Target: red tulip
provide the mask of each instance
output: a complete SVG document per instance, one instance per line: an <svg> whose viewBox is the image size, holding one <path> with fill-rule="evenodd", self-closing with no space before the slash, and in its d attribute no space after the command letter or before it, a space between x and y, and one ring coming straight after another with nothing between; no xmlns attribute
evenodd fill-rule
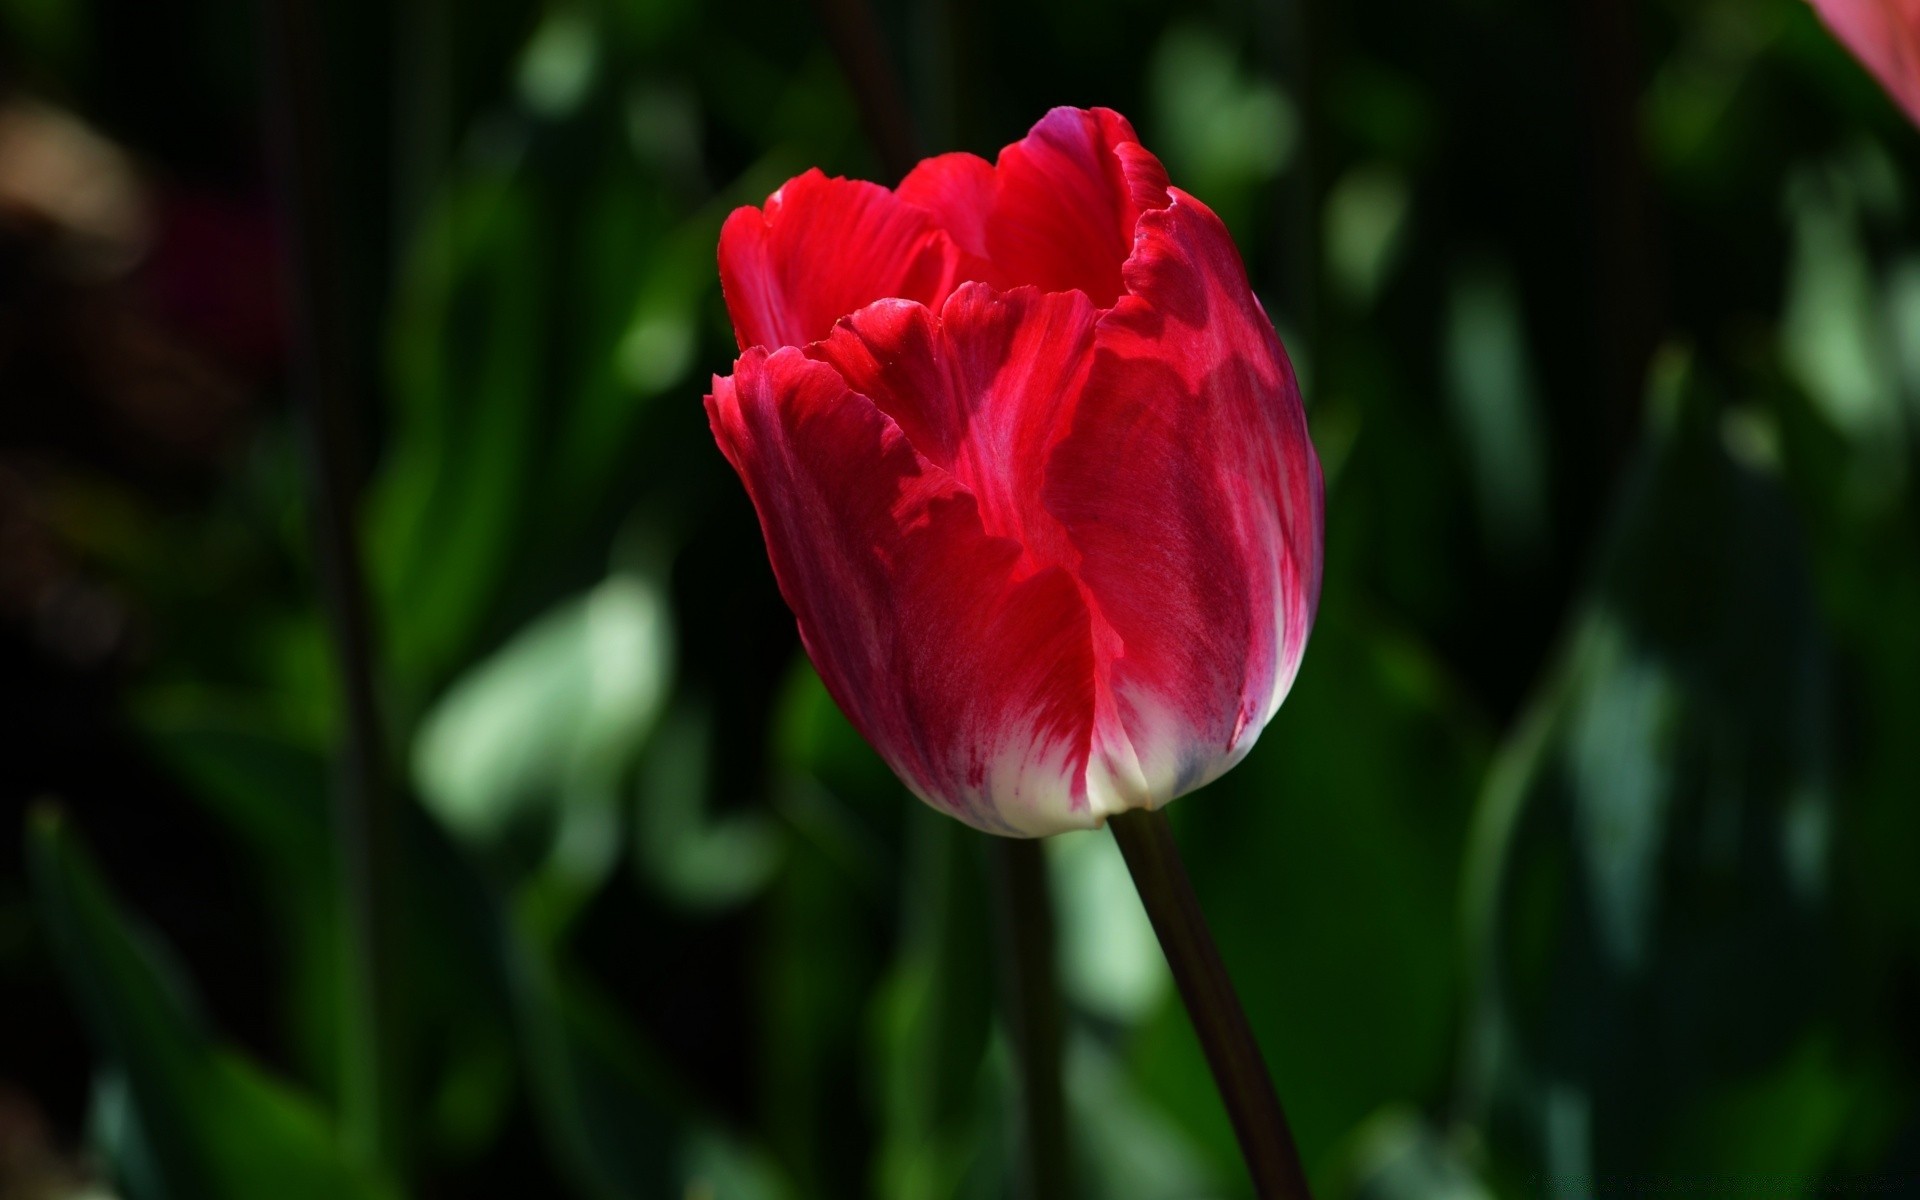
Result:
<svg viewBox="0 0 1920 1200"><path fill-rule="evenodd" d="M809 171L726 221L718 252L725 297L743 353L706 400L713 433L756 506L775 574L811 659L837 703L912 790L932 805L988 832L1033 836L1098 825L1120 810L1159 806L1214 779L1244 756L1291 686L1313 619L1321 577L1323 484L1291 367L1220 219L1176 187L1118 113L1057 108L994 163L956 153L925 160L895 190Z"/></svg>
<svg viewBox="0 0 1920 1200"><path fill-rule="evenodd" d="M1915 123L1920 125L1920 0L1814 0L1814 6L1834 34L1869 70Z"/></svg>

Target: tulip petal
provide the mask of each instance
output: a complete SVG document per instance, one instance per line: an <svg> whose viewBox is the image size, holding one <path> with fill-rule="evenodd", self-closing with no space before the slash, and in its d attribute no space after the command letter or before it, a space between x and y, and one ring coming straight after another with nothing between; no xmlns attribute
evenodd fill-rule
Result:
<svg viewBox="0 0 1920 1200"><path fill-rule="evenodd" d="M1109 693L1094 740L1089 791L1117 793L1118 803L1157 805L1206 783L1242 758L1291 685L1313 617L1320 581L1322 480L1287 357L1248 285L1237 250L1220 219L1192 197L1172 188L1169 208L1145 214L1125 275L1128 292L1098 323L1094 364L1070 433L1050 460L1044 498L1082 554L1078 575L1091 598L1096 626L1111 629L1098 669Z"/></svg>
<svg viewBox="0 0 1920 1200"><path fill-rule="evenodd" d="M928 212L940 228L948 234L962 256L961 279L988 282L1012 288L994 268L989 255L989 226L1000 187L995 166L977 155L965 152L951 152L923 160L903 179L895 193L900 200Z"/></svg>
<svg viewBox="0 0 1920 1200"><path fill-rule="evenodd" d="M1865 65L1913 122L1920 126L1920 0L1814 0L1814 6L1836 37Z"/></svg>
<svg viewBox="0 0 1920 1200"><path fill-rule="evenodd" d="M924 210L900 202L889 189L871 183L827 177L815 168L788 182L761 207L735 209L723 227L718 250L723 293L741 348L803 345L826 336L837 319L883 297L900 297L937 306L956 283L960 254Z"/></svg>
<svg viewBox="0 0 1920 1200"><path fill-rule="evenodd" d="M832 366L788 348L769 355L755 348L741 357L731 378L716 378L707 409L717 441L740 475L758 511L774 572L810 656L841 709L918 796L974 826L991 832L1038 835L1094 824L1085 796L1085 765L1092 724L1092 654L1087 611L1077 583L1059 566L1024 573L1019 543L986 532L973 493L913 447L897 422L848 385Z"/></svg>
<svg viewBox="0 0 1920 1200"><path fill-rule="evenodd" d="M1022 141L1005 147L992 167L972 155L950 154L926 161L900 184L899 198L930 211L968 257L963 273L1005 291L1028 284L1046 291L1080 290L1099 308L1109 307L1123 290L1122 268L1132 249L1136 224L1142 213L1166 206L1167 175L1158 160L1142 146L1127 119L1109 109L1055 108Z"/></svg>
<svg viewBox="0 0 1920 1200"><path fill-rule="evenodd" d="M1044 467L1053 448L1065 434L1092 361L1095 309L1080 292L1042 293L1031 287L998 294L983 284L969 282L950 296L937 319L924 306L896 301L879 302L843 321L829 338L808 351L833 364L852 389L868 397L898 423L917 450L952 475L976 497L985 530L1022 543L1026 569L1071 564L1077 557L1059 523L1041 501Z"/></svg>

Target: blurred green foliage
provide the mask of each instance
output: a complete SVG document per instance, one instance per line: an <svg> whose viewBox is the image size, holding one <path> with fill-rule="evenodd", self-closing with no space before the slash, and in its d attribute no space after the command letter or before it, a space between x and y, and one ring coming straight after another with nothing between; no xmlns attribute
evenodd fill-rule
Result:
<svg viewBox="0 0 1920 1200"><path fill-rule="evenodd" d="M1223 214L1300 369L1328 480L1328 563L1318 625L1294 694L1242 767L1172 810L1184 853L1325 1198L1595 1195L1638 1175L1710 1189L1766 1172L1781 1196L1859 1184L1920 1188L1920 554L1920 139L1798 0L1647 0L1625 9L1476 0L1188 5L890 0L875 29L924 149L994 152L1056 102L1120 107L1185 186ZM404 1181L357 1163L342 1141L345 932L330 814L339 730L282 361L239 379L245 409L225 443L171 484L20 423L5 448L74 577L112 597L138 629L103 667L62 660L31 620L8 624L10 772L22 869L0 871L0 967L7 1045L0 1082L32 1095L116 1192L139 1200L276 1196L994 1197L1018 1193L1018 1107L982 839L912 801L847 725L799 653L745 498L709 439L699 396L734 355L712 261L720 221L803 168L882 177L828 25L861 4L352 1L327 6L331 130L361 372L362 534L403 801L404 1080L413 1153ZM1229 1126L1111 840L1083 834L1051 841L1075 1172L1084 1196L1153 1200L1247 1194ZM194 0L164 18L134 0L0 1L0 54L23 93L71 108L139 157L154 206L194 189L261 203L255 14L237 0ZM8 407L67 401L2 359ZM84 684L106 698L82 710L41 699ZM260 261L201 258L201 274L263 269Z"/></svg>

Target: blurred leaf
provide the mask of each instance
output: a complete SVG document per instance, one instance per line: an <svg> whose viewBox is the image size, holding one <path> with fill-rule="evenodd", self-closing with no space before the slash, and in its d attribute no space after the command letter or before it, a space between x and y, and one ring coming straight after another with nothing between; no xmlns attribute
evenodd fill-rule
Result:
<svg viewBox="0 0 1920 1200"><path fill-rule="evenodd" d="M1354 1131L1330 1170L1331 1181L1324 1191L1329 1200L1491 1200L1492 1194L1465 1161L1459 1147L1444 1137L1414 1110L1397 1104L1372 1115Z"/></svg>
<svg viewBox="0 0 1920 1200"><path fill-rule="evenodd" d="M137 708L154 750L194 786L195 796L256 856L270 864L269 871L291 871L309 882L331 879L329 820L326 805L327 766L318 751L289 733L278 720L247 710L239 700L174 691L150 693Z"/></svg>
<svg viewBox="0 0 1920 1200"><path fill-rule="evenodd" d="M556 6L544 18L525 48L518 67L517 80L521 98L531 110L546 118L561 118L572 114L593 84L598 62L600 31L587 14L571 6Z"/></svg>
<svg viewBox="0 0 1920 1200"><path fill-rule="evenodd" d="M708 765L715 749L711 717L702 705L683 705L670 714L653 740L642 763L634 813L635 858L657 886L684 905L701 909L735 904L763 888L776 867L783 841L763 813L745 812L713 817L705 811L711 796Z"/></svg>
<svg viewBox="0 0 1920 1200"><path fill-rule="evenodd" d="M619 796L625 777L658 713L672 673L673 640L665 598L650 577L624 571L535 620L498 651L455 681L423 720L413 751L413 772L427 807L459 838L498 857L508 839L531 832L540 858L564 882L588 891L611 869L618 854Z"/></svg>
<svg viewBox="0 0 1920 1200"><path fill-rule="evenodd" d="M793 831L788 850L763 900L756 974L761 1019L758 1087L768 1136L806 1195L865 1195L874 1185L874 1069L869 1060L872 1006L887 967L884 953L901 884L893 841L869 816L890 816L901 829L917 804L846 721L803 656L797 656L773 715L772 805Z"/></svg>
<svg viewBox="0 0 1920 1200"><path fill-rule="evenodd" d="M796 655L777 702L771 735L776 766L780 773L773 800L782 817L879 905L892 905L889 881L898 864L893 843L913 805L921 803L904 790L889 769L844 716L804 655Z"/></svg>
<svg viewBox="0 0 1920 1200"><path fill-rule="evenodd" d="M1663 1138L1662 1157L1676 1172L1748 1172L1798 1180L1813 1180L1834 1167L1834 1148L1856 1134L1866 1132L1866 1142L1883 1141L1891 1132L1889 1117L1900 1108L1878 1063L1844 1063L1829 1032L1811 1032L1756 1076L1731 1079L1688 1099Z"/></svg>
<svg viewBox="0 0 1920 1200"><path fill-rule="evenodd" d="M1655 409L1662 425L1623 489L1615 526L1565 652L1523 728L1503 755L1482 800L1469 862L1469 932L1477 979L1468 1048L1468 1110L1490 1121L1491 1136L1537 1169L1578 1174L1642 1167L1682 1096L1764 1066L1812 1013L1820 987L1818 920L1827 886L1829 822L1825 651L1795 520L1774 482L1728 456L1711 409L1677 357L1666 359Z"/></svg>
<svg viewBox="0 0 1920 1200"><path fill-rule="evenodd" d="M369 503L369 568L384 614L389 650L400 679L417 688L447 669L475 637L508 567L532 465L534 419L540 410L542 313L547 265L540 219L526 187L511 177L482 177L458 184L428 220L401 287L392 342L393 443Z"/></svg>
<svg viewBox="0 0 1920 1200"><path fill-rule="evenodd" d="M409 699L435 688L504 614L545 599L535 581L566 569L641 481L659 473L658 448L639 436L650 399L686 384L700 346L701 312L717 285L711 250L728 204L709 197L701 163L701 110L668 85L608 87L599 76L617 69L622 50L604 45L610 15L564 5L550 12L522 58L520 81L525 103L543 119L507 115L476 127L468 164L424 223L409 262L391 340L396 433L374 494L370 535L374 573L390 620L392 652Z"/></svg>
<svg viewBox="0 0 1920 1200"><path fill-rule="evenodd" d="M873 1189L876 1194L908 1200L946 1200L957 1195L970 1172L1000 1165L981 1163L983 1125L981 1065L993 1012L995 965L988 921L990 906L978 835L909 798L909 859L902 873L901 944L876 1001L876 1059L883 1073L879 1110L883 1121Z"/></svg>
<svg viewBox="0 0 1920 1200"><path fill-rule="evenodd" d="M784 1200L792 1193L765 1156L702 1118L670 1080L657 1055L583 979L565 973L542 942L541 921L530 913L510 918L503 936L527 1060L547 1138L582 1195L610 1200L651 1200L665 1196Z"/></svg>
<svg viewBox="0 0 1920 1200"><path fill-rule="evenodd" d="M1045 840L1059 929L1058 946L1061 989L1068 1000L1082 1010L1108 1020L1129 1024L1141 1019L1166 1000L1172 980L1161 949L1115 840L1103 830L1059 835Z"/></svg>
<svg viewBox="0 0 1920 1200"><path fill-rule="evenodd" d="M1854 495L1870 506L1884 506L1905 483L1905 417L1887 315L1859 227L1859 210L1874 189L1875 159L1836 162L1823 171L1801 170L1787 189L1794 241L1781 334L1782 353L1829 421L1854 444L1857 472L1846 483Z"/></svg>
<svg viewBox="0 0 1920 1200"><path fill-rule="evenodd" d="M492 1150L520 1095L521 1078L516 1070L513 987L503 963L498 891L444 827L418 805L406 803L400 809L405 886L400 907L406 946L404 998L410 1012L410 1062L426 1084L416 1125L422 1159L464 1161Z"/></svg>
<svg viewBox="0 0 1920 1200"><path fill-rule="evenodd" d="M1448 404L1466 453L1487 542L1509 560L1539 552L1547 527L1545 445L1519 295L1510 273L1486 262L1473 262L1454 274L1444 335Z"/></svg>
<svg viewBox="0 0 1920 1200"><path fill-rule="evenodd" d="M1091 1197L1125 1197L1129 1200L1200 1200L1233 1194L1219 1182L1226 1171L1243 1172L1237 1161L1220 1169L1184 1131L1177 1115L1164 1108L1170 1093L1145 1091L1131 1078L1112 1049L1088 1035L1072 1039L1065 1056L1068 1107L1083 1151L1081 1158L1088 1179L1082 1194Z"/></svg>
<svg viewBox="0 0 1920 1200"><path fill-rule="evenodd" d="M123 1192L136 1199L170 1196L161 1165L139 1117L125 1074L115 1066L108 1064L98 1070L91 1093L88 1120L89 1141L121 1183Z"/></svg>
<svg viewBox="0 0 1920 1200"><path fill-rule="evenodd" d="M1272 83L1248 79L1238 64L1235 46L1197 25L1171 29L1158 44L1152 71L1159 122L1170 139L1169 158L1180 170L1227 187L1240 180L1269 178L1286 169L1298 139L1297 117L1292 106Z"/></svg>
<svg viewBox="0 0 1920 1200"><path fill-rule="evenodd" d="M138 1200L251 1200L264 1195L334 1199L396 1197L399 1192L348 1162L336 1132L317 1108L213 1040L186 998L182 982L126 923L88 856L55 812L43 810L31 818L29 857L36 897L69 985L78 998L96 1043L124 1077L126 1102L119 1110L122 1145L140 1147L124 1164L134 1171L125 1181Z"/></svg>
<svg viewBox="0 0 1920 1200"><path fill-rule="evenodd" d="M1402 172L1393 165L1375 162L1352 167L1335 182L1325 206L1324 242L1328 275L1349 302L1363 309L1372 306L1396 265L1405 241L1413 200Z"/></svg>
<svg viewBox="0 0 1920 1200"><path fill-rule="evenodd" d="M327 800L329 766L319 752L282 728L282 722L249 712L236 701L227 703L182 691L149 695L136 711L150 746L187 783L189 792L239 841L260 892L274 911L278 933L274 949L284 972L287 1015L304 1075L326 1095L336 1096L341 1085L338 1029L343 928L338 896L335 842Z"/></svg>
<svg viewBox="0 0 1920 1200"><path fill-rule="evenodd" d="M754 964L759 1020L756 1089L762 1109L757 1121L804 1196L862 1195L869 1189L874 1118L866 1102L871 1073L863 1048L864 1021L884 965L873 916L837 865L807 838L797 838L760 907L765 914L756 937L761 948Z"/></svg>
<svg viewBox="0 0 1920 1200"><path fill-rule="evenodd" d="M682 1175L681 1195L699 1200L785 1200L793 1195L793 1191L765 1154L735 1137L720 1133L710 1127L704 1127L682 1136Z"/></svg>
<svg viewBox="0 0 1920 1200"><path fill-rule="evenodd" d="M1751 135L1750 123L1737 120L1740 100L1753 86L1762 55L1779 35L1784 6L1743 3L1738 0L1717 0L1700 6L1698 19L1689 25L1672 53L1660 64L1647 91L1642 120L1648 148L1664 172L1695 188L1719 189L1741 178L1740 163L1734 156L1745 149Z"/></svg>
<svg viewBox="0 0 1920 1200"><path fill-rule="evenodd" d="M236 701L178 690L147 697L138 712L150 745L181 777L193 794L238 840L276 919L275 953L301 1072L326 1095L338 1094L341 1059L340 983L345 943L339 901L335 831L327 794L333 766L278 716L262 716ZM431 1080L419 1132L424 1157L469 1158L496 1135L516 1085L504 986L492 968L497 932L483 916L491 897L437 827L410 804L403 807L409 887L406 917L408 995L418 1012L433 1015L415 1029L412 1052Z"/></svg>
<svg viewBox="0 0 1920 1200"><path fill-rule="evenodd" d="M580 308L567 352L579 376L559 410L551 469L557 493L548 503L565 519L591 510L634 452L633 438L650 399L687 385L700 343L698 316L718 282L712 259L724 208L715 204L685 220L664 211L649 187L626 171L609 171L584 200L573 268Z"/></svg>

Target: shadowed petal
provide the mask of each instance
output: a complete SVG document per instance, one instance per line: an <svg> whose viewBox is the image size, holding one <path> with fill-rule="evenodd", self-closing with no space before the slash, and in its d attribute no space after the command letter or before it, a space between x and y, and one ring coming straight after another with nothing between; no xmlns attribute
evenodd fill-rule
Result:
<svg viewBox="0 0 1920 1200"><path fill-rule="evenodd" d="M917 450L951 474L976 497L986 531L1018 540L1027 552L1027 567L1069 565L1076 556L1059 524L1041 502L1042 474L1053 447L1064 437L1091 364L1095 309L1079 292L1042 293L1030 287L999 294L982 284L968 283L950 297L937 319L921 305L883 301L851 316L808 352L833 364L852 389L868 397L899 424Z"/></svg>
<svg viewBox="0 0 1920 1200"><path fill-rule="evenodd" d="M977 155L964 152L953 152L922 160L902 181L895 193L902 201L924 209L949 236L962 256L961 279L996 283L1000 278L989 260L988 228L999 189L995 166Z"/></svg>
<svg viewBox="0 0 1920 1200"><path fill-rule="evenodd" d="M1096 622L1113 632L1100 649L1111 695L1096 733L1090 790L1114 789L1124 803L1161 803L1211 780L1242 757L1290 687L1311 623L1320 582L1322 482L1287 357L1251 292L1231 237L1212 211L1175 188L1170 207L1143 215L1137 247L1125 270L1128 293L1098 323L1094 366L1068 438L1057 448L1048 467L1045 500L1082 554L1078 573L1091 598Z"/></svg>
<svg viewBox="0 0 1920 1200"><path fill-rule="evenodd" d="M744 207L732 213L723 227L718 251L723 293L740 347L802 345L826 336L836 320L880 298L897 297L938 305L956 282L959 254L926 212L900 202L889 189L865 182L830 178L813 169L782 186L760 209Z"/></svg>
<svg viewBox="0 0 1920 1200"><path fill-rule="evenodd" d="M717 378L707 406L715 437L746 485L759 515L776 577L823 682L854 724L920 797L986 831L1035 835L1093 824L1084 793L1085 758L1092 727L1092 655L1086 609L1075 581L1061 568L1021 571L1021 546L984 530L974 496L954 476L918 452L895 421L847 384L832 366L786 349L743 354L731 378Z"/></svg>

